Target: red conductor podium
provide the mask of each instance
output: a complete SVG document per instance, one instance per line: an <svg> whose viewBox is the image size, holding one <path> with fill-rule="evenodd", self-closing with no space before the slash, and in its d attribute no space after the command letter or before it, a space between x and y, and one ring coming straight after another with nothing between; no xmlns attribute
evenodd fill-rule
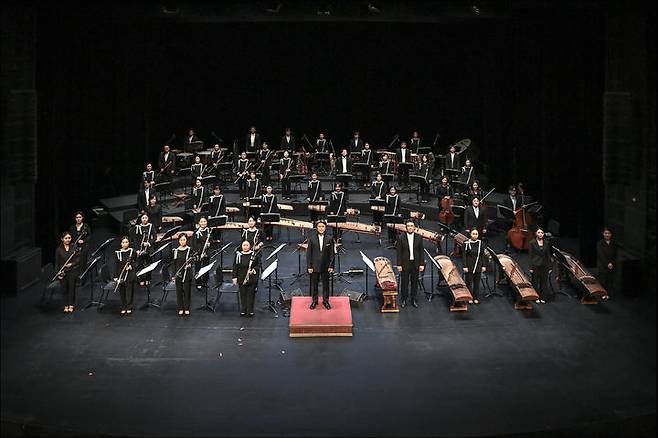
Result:
<svg viewBox="0 0 658 438"><path fill-rule="evenodd" d="M314 310L308 309L313 299L308 296L296 296L292 298L289 325L289 337L311 337L352 336L353 325L349 297L345 296L335 297L330 298L331 310L326 310L322 303L322 298L319 299L318 305Z"/></svg>

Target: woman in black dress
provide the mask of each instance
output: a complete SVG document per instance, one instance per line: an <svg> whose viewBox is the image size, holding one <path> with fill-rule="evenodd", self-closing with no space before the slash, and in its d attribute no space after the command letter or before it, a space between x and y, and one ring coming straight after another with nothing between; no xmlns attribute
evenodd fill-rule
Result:
<svg viewBox="0 0 658 438"><path fill-rule="evenodd" d="M66 301L64 312L69 313L74 311L76 292L76 279L78 274L80 258L79 254L80 248L74 248L72 242L73 237L71 232L64 232L61 237L61 245L58 246L55 253L55 270L60 274L56 277L59 279Z"/></svg>
<svg viewBox="0 0 658 438"><path fill-rule="evenodd" d="M277 201L277 196L273 192L272 186L268 185L266 188L266 194L262 195L261 204L261 214L264 213L270 214L279 212ZM263 228L265 236L266 236L265 241L272 241L273 237L273 224L263 224Z"/></svg>
<svg viewBox="0 0 658 438"><path fill-rule="evenodd" d="M128 236L121 237L121 249L114 252L116 256L115 267L115 281L119 281L118 290L120 295L121 305L120 315L124 315L132 315L133 299L136 283L136 276L133 268L136 264L137 255L135 250L130 247L130 240Z"/></svg>
<svg viewBox="0 0 658 438"><path fill-rule="evenodd" d="M479 288L482 273L486 271L485 263L484 244L479 238L479 233L476 227L470 231L470 239L465 242L463 253L463 268L465 275L465 281L468 288L471 292L474 299L468 303L479 304Z"/></svg>
<svg viewBox="0 0 658 438"><path fill-rule="evenodd" d="M173 258L174 270L174 275L171 280L176 282L176 287L178 310L178 316L190 316L191 287L193 276L193 258L191 254L191 250L187 243L188 239L186 234L181 234L178 239L179 247L174 250Z"/></svg>
<svg viewBox="0 0 658 438"><path fill-rule="evenodd" d="M84 222L84 217L81 211L77 211L74 216L75 222L70 228L69 231L72 236L72 241L74 249L80 247L80 265L85 266L87 259L86 243L88 242L91 234L91 229L89 225Z"/></svg>
<svg viewBox="0 0 658 438"><path fill-rule="evenodd" d="M240 316L254 316L254 308L255 292L258 280L258 268L260 261L260 253L252 251L249 241L242 241L241 250L236 253L233 266L232 275L233 284L239 286L241 309ZM250 278L246 279L248 273Z"/></svg>
<svg viewBox="0 0 658 438"><path fill-rule="evenodd" d="M606 300L610 298L609 295L614 286L614 280L617 264L618 250L616 242L613 239L612 231L608 228L604 228L602 234L603 238L596 244L597 264L597 268L598 276L607 293L602 299Z"/></svg>
<svg viewBox="0 0 658 438"><path fill-rule="evenodd" d="M547 297L548 290L549 272L551 257L550 246L545 237L543 229L538 228L535 233L535 237L529 244L530 270L534 286L540 297L536 302L544 304Z"/></svg>

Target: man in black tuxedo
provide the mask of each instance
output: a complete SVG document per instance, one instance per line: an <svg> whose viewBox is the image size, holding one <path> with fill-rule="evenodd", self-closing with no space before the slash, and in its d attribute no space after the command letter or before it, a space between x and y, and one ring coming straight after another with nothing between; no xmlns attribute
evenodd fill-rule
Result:
<svg viewBox="0 0 658 438"><path fill-rule="evenodd" d="M333 273L334 261L334 245L333 240L326 235L326 230L327 226L325 221L321 220L316 223L316 232L311 235L308 240L308 246L306 255L307 263L307 270L310 275L310 290L312 298L310 309L315 309L318 303L318 284L321 278L323 287L323 305L328 310L332 308L329 302L329 274Z"/></svg>
<svg viewBox="0 0 658 438"><path fill-rule="evenodd" d="M295 137L292 135L291 128L286 128L285 135L281 137L280 150L287 150L291 153L296 151Z"/></svg>
<svg viewBox="0 0 658 438"><path fill-rule="evenodd" d="M183 148L185 152L195 152L201 149L201 146L196 143L202 140L196 135L194 128L190 128L188 131L188 135L184 138Z"/></svg>
<svg viewBox="0 0 658 438"><path fill-rule="evenodd" d="M404 308L407 304L409 281L411 281L411 303L414 307L418 307L416 300L418 285L419 273L424 271L425 264L424 259L424 248L422 238L415 233L415 224L413 220L407 220L405 224L406 228L406 232L399 237L396 245L397 259L397 268L400 273L401 280L400 281L401 307Z"/></svg>
<svg viewBox="0 0 658 438"><path fill-rule="evenodd" d="M454 144L450 148L448 153L445 158L445 169L451 169L455 170L460 169L460 160L459 155L456 151Z"/></svg>
<svg viewBox="0 0 658 438"><path fill-rule="evenodd" d="M171 152L170 147L167 143L163 147L163 151L159 154L158 163L160 170L158 175L166 181L171 181L176 171L176 167L175 156L173 152Z"/></svg>
<svg viewBox="0 0 658 438"><path fill-rule="evenodd" d="M251 126L249 133L247 133L245 141L245 147L244 152L258 152L261 148L261 141L260 134L256 132L256 126Z"/></svg>
<svg viewBox="0 0 658 438"><path fill-rule="evenodd" d="M356 130L353 135L353 138L349 141L348 148L347 148L349 153L350 152L354 151L359 152L363 149L364 143L362 139L360 137L360 133Z"/></svg>

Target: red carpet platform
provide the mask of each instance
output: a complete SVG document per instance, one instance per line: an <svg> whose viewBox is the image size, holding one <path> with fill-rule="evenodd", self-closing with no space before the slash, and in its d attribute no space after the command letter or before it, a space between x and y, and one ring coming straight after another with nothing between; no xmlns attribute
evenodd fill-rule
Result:
<svg viewBox="0 0 658 438"><path fill-rule="evenodd" d="M296 296L292 298L289 326L289 337L296 337L337 336L352 336L352 331L353 325L349 297L345 296L330 298L331 310L324 309L321 298L317 307L313 310L308 309L313 299L307 296Z"/></svg>

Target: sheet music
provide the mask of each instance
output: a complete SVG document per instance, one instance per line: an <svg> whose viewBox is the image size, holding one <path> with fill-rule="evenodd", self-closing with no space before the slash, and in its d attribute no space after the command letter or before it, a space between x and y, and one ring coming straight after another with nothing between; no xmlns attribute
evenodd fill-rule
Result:
<svg viewBox="0 0 658 438"><path fill-rule="evenodd" d="M370 268L373 273L375 272L375 267L372 261L361 251L359 251L361 255L363 262Z"/></svg>

